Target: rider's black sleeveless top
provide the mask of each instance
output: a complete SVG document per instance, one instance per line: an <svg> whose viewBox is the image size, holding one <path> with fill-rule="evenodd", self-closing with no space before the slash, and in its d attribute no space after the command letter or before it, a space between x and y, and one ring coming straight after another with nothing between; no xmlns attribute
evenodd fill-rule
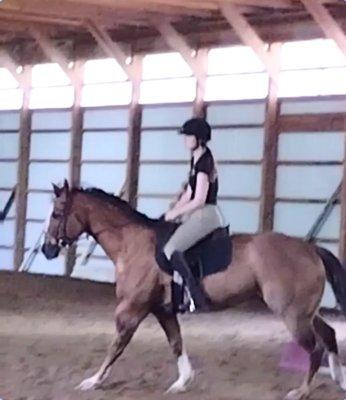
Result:
<svg viewBox="0 0 346 400"><path fill-rule="evenodd" d="M208 175L209 181L209 187L206 202L206 204L217 204L218 182L218 178L214 160L213 156L209 148L205 147L205 151L194 166L194 158L192 157L191 161L189 179L189 185L192 191L191 201L195 196L197 180L197 176L198 172L202 172Z"/></svg>

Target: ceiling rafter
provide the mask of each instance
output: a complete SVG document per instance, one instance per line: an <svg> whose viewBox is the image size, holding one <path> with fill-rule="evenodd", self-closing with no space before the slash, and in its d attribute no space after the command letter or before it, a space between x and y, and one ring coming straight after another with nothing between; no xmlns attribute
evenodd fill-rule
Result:
<svg viewBox="0 0 346 400"><path fill-rule="evenodd" d="M20 87L22 87L24 83L24 79L23 79L22 75L18 74L17 70L18 66L6 49L0 48L0 66L6 68L11 74L18 83Z"/></svg>
<svg viewBox="0 0 346 400"><path fill-rule="evenodd" d="M223 15L235 32L239 37L245 45L251 47L266 68L268 73L274 82L277 84L277 72L272 62L272 59L267 47L266 43L261 39L255 30L241 13L238 8L232 4L228 4L220 3L220 9Z"/></svg>
<svg viewBox="0 0 346 400"><path fill-rule="evenodd" d="M94 38L98 44L103 50L110 58L114 58L122 68L132 82L136 79L136 74L135 74L131 64L128 63L128 57L121 47L118 43L114 42L106 30L96 24L91 20L86 20L85 25Z"/></svg>
<svg viewBox="0 0 346 400"><path fill-rule="evenodd" d="M346 57L346 35L345 33L330 13L325 6L318 1L314 0L300 0L322 30L327 38L334 40L334 41Z"/></svg>
<svg viewBox="0 0 346 400"><path fill-rule="evenodd" d="M163 19L155 18L151 18L152 23L160 34L163 39L170 48L180 54L191 69L193 73L197 80L204 79L198 66L196 60L196 50L192 49L188 44L185 38L179 33L176 30L169 21Z"/></svg>
<svg viewBox="0 0 346 400"><path fill-rule="evenodd" d="M46 35L43 30L36 26L30 26L29 30L31 35L36 41L48 59L52 62L57 63L66 75L68 76L73 84L74 79L74 75L72 70L68 67L69 61L65 56L54 44Z"/></svg>

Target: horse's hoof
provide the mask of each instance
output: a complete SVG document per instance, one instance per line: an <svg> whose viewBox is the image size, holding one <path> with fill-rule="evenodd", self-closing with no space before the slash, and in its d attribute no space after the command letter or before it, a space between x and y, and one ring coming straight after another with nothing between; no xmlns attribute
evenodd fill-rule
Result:
<svg viewBox="0 0 346 400"><path fill-rule="evenodd" d="M304 390L306 389L299 388L291 391L285 396L284 400L300 400L304 399L308 395L308 391Z"/></svg>
<svg viewBox="0 0 346 400"><path fill-rule="evenodd" d="M81 382L81 384L76 387L77 390L86 391L96 389L100 384L100 383L95 375L93 377L86 379Z"/></svg>
<svg viewBox="0 0 346 400"><path fill-rule="evenodd" d="M189 385L191 384L194 379L195 374L193 370L192 369L189 373L189 376L184 379L185 380L179 379L169 387L169 388L166 392L166 394L171 394L182 393L187 391Z"/></svg>
<svg viewBox="0 0 346 400"><path fill-rule="evenodd" d="M187 390L187 386L178 382L176 382L170 386L168 390L167 388L166 394L173 394L182 393L186 391Z"/></svg>

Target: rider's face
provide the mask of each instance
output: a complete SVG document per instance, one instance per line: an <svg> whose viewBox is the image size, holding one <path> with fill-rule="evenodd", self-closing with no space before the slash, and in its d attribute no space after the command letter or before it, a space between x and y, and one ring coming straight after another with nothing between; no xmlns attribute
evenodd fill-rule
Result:
<svg viewBox="0 0 346 400"><path fill-rule="evenodd" d="M195 136L191 135L185 135L185 146L190 150L195 150L197 146L197 140Z"/></svg>

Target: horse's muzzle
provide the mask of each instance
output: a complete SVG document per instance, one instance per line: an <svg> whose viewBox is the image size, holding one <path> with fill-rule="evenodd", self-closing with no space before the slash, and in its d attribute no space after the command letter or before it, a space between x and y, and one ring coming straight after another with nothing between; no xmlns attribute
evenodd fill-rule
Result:
<svg viewBox="0 0 346 400"><path fill-rule="evenodd" d="M54 259L54 258L58 257L59 253L60 253L60 246L56 244L57 245L55 245L48 243L44 243L41 248L42 252L48 260Z"/></svg>

